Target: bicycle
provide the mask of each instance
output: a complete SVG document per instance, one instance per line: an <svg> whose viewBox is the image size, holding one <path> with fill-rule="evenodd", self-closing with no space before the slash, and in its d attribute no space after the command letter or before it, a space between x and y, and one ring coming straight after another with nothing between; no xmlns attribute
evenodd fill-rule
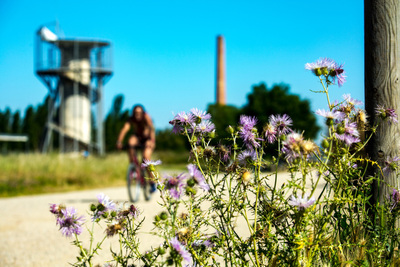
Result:
<svg viewBox="0 0 400 267"><path fill-rule="evenodd" d="M138 159L138 151L144 149L140 146L135 146L135 151L136 151L135 155L134 162L130 163L128 167L126 176L129 199L132 202L137 202L140 197L140 191L143 191L144 197L146 201L149 201L151 198L150 188L149 190L150 185L145 176L145 169L141 167L140 161Z"/></svg>

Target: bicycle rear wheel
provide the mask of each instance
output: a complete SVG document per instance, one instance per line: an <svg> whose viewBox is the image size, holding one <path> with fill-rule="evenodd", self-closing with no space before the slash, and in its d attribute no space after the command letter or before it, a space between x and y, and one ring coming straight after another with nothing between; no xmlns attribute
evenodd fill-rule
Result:
<svg viewBox="0 0 400 267"><path fill-rule="evenodd" d="M140 183L138 182L136 169L136 165L134 164L130 164L127 171L127 187L128 191L129 199L131 202L136 202L139 200L141 187Z"/></svg>

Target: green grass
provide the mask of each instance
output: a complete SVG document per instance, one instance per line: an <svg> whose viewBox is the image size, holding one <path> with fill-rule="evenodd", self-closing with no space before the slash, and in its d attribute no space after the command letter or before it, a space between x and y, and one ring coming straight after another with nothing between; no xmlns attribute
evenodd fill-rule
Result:
<svg viewBox="0 0 400 267"><path fill-rule="evenodd" d="M92 156L86 159L79 156L52 154L48 155L36 154L13 154L0 156L0 197L6 197L56 192L63 192L77 190L125 185L125 174L128 162L126 153L116 153L101 157ZM163 163L158 170L184 170L187 162L188 152L159 151L153 154L153 159L161 159Z"/></svg>

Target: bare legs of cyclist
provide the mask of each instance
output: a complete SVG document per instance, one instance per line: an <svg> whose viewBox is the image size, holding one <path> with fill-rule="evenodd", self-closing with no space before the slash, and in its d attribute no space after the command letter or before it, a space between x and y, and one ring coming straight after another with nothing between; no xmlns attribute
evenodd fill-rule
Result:
<svg viewBox="0 0 400 267"><path fill-rule="evenodd" d="M137 163L136 151L135 151L134 147L141 145L137 136L134 135L130 137L128 141L129 145L128 154L130 162L131 163ZM154 144L150 141L152 140L146 140L143 150L143 160L151 160L151 156L154 150ZM151 179L150 184L150 192L152 193L156 191L155 183ZM149 177L153 179L154 178L151 172L147 171Z"/></svg>

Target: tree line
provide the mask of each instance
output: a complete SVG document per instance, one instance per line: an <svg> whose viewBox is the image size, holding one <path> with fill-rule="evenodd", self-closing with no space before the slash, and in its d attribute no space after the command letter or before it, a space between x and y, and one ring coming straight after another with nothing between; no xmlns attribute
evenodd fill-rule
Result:
<svg viewBox="0 0 400 267"><path fill-rule="evenodd" d="M269 116L273 114L287 114L293 119L293 128L303 133L306 138L314 139L317 135L320 129L315 116L311 110L310 103L308 100L303 100L297 95L290 94L290 87L286 84L275 84L269 89L265 83L261 83L252 87L252 91L247 96L247 101L245 105L241 107L237 107L232 105L225 105L209 104L207 110L212 116L212 120L216 127L216 134L221 140L230 137L226 127L237 125L240 115L244 114L257 117L259 127L263 127L268 121ZM27 149L35 152L40 150L45 134L48 112L48 103L49 99L47 96L43 102L35 107L31 105L26 108L23 117L19 110L12 112L10 108L5 108L5 110L0 110L0 133L11 134L23 134L29 137L28 144L16 143L12 142L8 143L4 142L1 145L2 151L23 151ZM104 122L105 132L105 144L107 153L116 150L115 144L120 130L131 114L131 109L123 109L124 95L116 95L113 100L112 106L107 115ZM176 135L172 133L170 128L159 130L156 131L157 150L187 150L189 146L186 140L183 136ZM56 132L55 134L52 143L54 149L58 149L58 140ZM96 127L93 122L92 129L92 133L95 138Z"/></svg>

